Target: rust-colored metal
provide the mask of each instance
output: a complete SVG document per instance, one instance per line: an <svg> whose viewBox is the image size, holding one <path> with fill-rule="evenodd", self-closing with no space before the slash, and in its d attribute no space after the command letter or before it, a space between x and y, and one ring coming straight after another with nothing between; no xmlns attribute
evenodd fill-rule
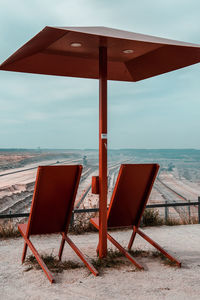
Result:
<svg viewBox="0 0 200 300"><path fill-rule="evenodd" d="M22 257L21 261L22 259L22 264L23 264L26 256L27 250L28 245L26 244L28 243L24 242L24 245Z"/></svg>
<svg viewBox="0 0 200 300"><path fill-rule="evenodd" d="M137 227L133 226L133 232L130 239L128 246L129 251L130 250L133 244L136 234L136 228Z"/></svg>
<svg viewBox="0 0 200 300"><path fill-rule="evenodd" d="M30 211L30 216L28 222L27 232L29 235L38 234L44 234L62 232L68 229L76 195L81 174L82 170L82 165L60 165L58 166L42 166L38 168L35 186L32 203Z"/></svg>
<svg viewBox="0 0 200 300"><path fill-rule="evenodd" d="M157 243L154 241L148 236L138 228L135 229L138 234L142 237L154 247L158 250L171 261L176 263L178 267L181 267L181 262L180 262L175 258L172 256L166 251Z"/></svg>
<svg viewBox="0 0 200 300"><path fill-rule="evenodd" d="M111 235L107 233L107 239L117 248L119 248L117 249L139 269L142 270L144 269L143 266L142 266L128 253L129 252L125 250ZM93 226L97 229L99 230L99 219L97 218L92 218L90 221ZM97 250L97 255L99 255L99 244L98 244L97 248L96 252Z"/></svg>
<svg viewBox="0 0 200 300"><path fill-rule="evenodd" d="M121 165L116 183L111 199L107 216L108 227L119 227L130 226L134 229L128 245L128 249L130 250L137 232L140 235L151 244L155 247L161 252L168 258L176 263L180 268L181 263L173 257L162 248L159 245L146 235L138 228L140 223L141 218L147 202L153 186L155 179L159 169L159 165L155 164L125 164ZM133 263L139 268L143 268L134 259L127 256L127 252L111 235L107 234L107 238ZM94 218L89 221L99 230L99 218ZM97 247L97 253L99 250L99 244Z"/></svg>
<svg viewBox="0 0 200 300"><path fill-rule="evenodd" d="M51 284L52 283L55 281L51 273L48 269L46 265L42 259L32 243L28 237L27 239L26 230L28 228L25 228L21 225L28 225L26 224L20 224L19 223L18 228L26 243L26 250L27 248L28 245L29 247L39 264L43 270L47 277ZM26 251L25 249L24 249L22 257L22 262L24 261L26 253Z"/></svg>
<svg viewBox="0 0 200 300"><path fill-rule="evenodd" d="M92 193L95 194L99 194L99 176L92 176Z"/></svg>
<svg viewBox="0 0 200 300"><path fill-rule="evenodd" d="M99 257L101 258L107 256L107 47L100 47L99 50Z"/></svg>
<svg viewBox="0 0 200 300"><path fill-rule="evenodd" d="M5 61L0 67L3 70L32 73L87 78L99 79L99 47L106 47L108 50L108 80L133 81L137 81L171 71L200 62L200 45L161 38L117 29L102 27L53 27L47 26ZM72 47L73 43L79 43L81 47ZM126 50L132 50L132 53L126 53Z"/></svg>
<svg viewBox="0 0 200 300"><path fill-rule="evenodd" d="M112 241L113 245L115 245L122 254L124 254L124 256L130 260L138 269L142 270L144 269L143 266L140 265L126 250L114 239L111 235L107 234L107 236L111 243Z"/></svg>
<svg viewBox="0 0 200 300"><path fill-rule="evenodd" d="M18 228L25 241L22 257L22 264L26 256L27 246L29 247L51 283L54 281L53 277L36 250L28 237L31 235L41 234L60 233L66 237L68 230L73 208L82 170L82 165L66 165L64 166L43 166L38 168L35 186L28 224L19 224ZM80 250L79 251L72 241L70 245L72 248L85 263L91 272L95 275L98 273L86 259ZM65 239L62 238L59 254L59 258L61 259Z"/></svg>
<svg viewBox="0 0 200 300"><path fill-rule="evenodd" d="M67 242L80 258L90 271L96 276L100 275L99 274L98 272L93 266L87 259L84 255L77 247L68 236L64 233L63 232L62 236L65 241L67 241ZM61 255L59 258L61 259Z"/></svg>
<svg viewBox="0 0 200 300"><path fill-rule="evenodd" d="M108 227L129 226L134 226L134 225L138 227L145 207L152 189L154 181L156 177L159 167L159 165L155 164L122 164L120 168L116 183L114 188L109 207L108 212Z"/></svg>

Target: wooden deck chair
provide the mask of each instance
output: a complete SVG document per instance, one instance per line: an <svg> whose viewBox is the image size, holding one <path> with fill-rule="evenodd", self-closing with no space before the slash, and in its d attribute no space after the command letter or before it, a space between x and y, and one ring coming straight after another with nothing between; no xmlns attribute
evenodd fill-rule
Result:
<svg viewBox="0 0 200 300"><path fill-rule="evenodd" d="M128 249L130 250L132 246L136 233L137 233L158 250L162 253L169 259L174 262L180 267L181 263L174 258L149 237L145 234L139 229L139 225L148 199L154 183L157 173L159 169L159 165L155 164L125 164L121 165L116 183L111 199L107 215L107 222L108 228L119 227L126 227L130 226L134 229L128 245ZM140 269L144 269L143 268L111 235L107 234L108 240L112 243L136 266ZM89 221L99 230L99 218L94 218ZM98 253L98 246L97 251Z"/></svg>
<svg viewBox="0 0 200 300"><path fill-rule="evenodd" d="M35 186L28 224L19 224L18 228L25 241L22 257L22 263L24 262L28 246L51 283L54 282L54 278L50 272L29 238L32 235L42 234L61 233L62 237L59 253L59 259L61 259L65 241L69 244L76 253L88 268L95 276L99 274L97 271L88 261L82 253L71 240L68 236L68 230L77 191L82 170L82 165L65 165L63 166L42 166L38 168Z"/></svg>

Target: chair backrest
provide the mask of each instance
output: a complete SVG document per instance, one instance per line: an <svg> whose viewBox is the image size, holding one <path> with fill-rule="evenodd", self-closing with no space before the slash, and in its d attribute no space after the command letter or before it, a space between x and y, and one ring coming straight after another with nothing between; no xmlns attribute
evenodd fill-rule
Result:
<svg viewBox="0 0 200 300"><path fill-rule="evenodd" d="M75 199L79 183L82 170L82 165L60 165L58 166L42 166L38 167L37 175L31 208L27 229L27 235L34 234L43 234L61 232L67 232L69 224Z"/></svg>
<svg viewBox="0 0 200 300"><path fill-rule="evenodd" d="M108 212L108 227L134 226L139 226L140 221L154 183L159 168L159 164L122 164L120 169L113 193L112 195Z"/></svg>

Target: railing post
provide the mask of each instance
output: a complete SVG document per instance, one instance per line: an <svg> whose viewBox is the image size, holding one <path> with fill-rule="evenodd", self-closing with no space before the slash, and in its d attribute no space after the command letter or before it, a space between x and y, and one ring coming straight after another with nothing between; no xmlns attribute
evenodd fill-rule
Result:
<svg viewBox="0 0 200 300"><path fill-rule="evenodd" d="M74 211L72 211L72 212L70 223L71 228L72 227L74 223Z"/></svg>
<svg viewBox="0 0 200 300"><path fill-rule="evenodd" d="M198 222L200 225L200 195L198 198Z"/></svg>
<svg viewBox="0 0 200 300"><path fill-rule="evenodd" d="M168 207L165 207L165 223L167 223L168 217ZM165 200L165 204L167 204L167 202L169 201Z"/></svg>
<svg viewBox="0 0 200 300"><path fill-rule="evenodd" d="M188 213L189 223L190 225L191 220L191 216L190 205L188 207ZM190 200L188 200L189 205L190 204Z"/></svg>

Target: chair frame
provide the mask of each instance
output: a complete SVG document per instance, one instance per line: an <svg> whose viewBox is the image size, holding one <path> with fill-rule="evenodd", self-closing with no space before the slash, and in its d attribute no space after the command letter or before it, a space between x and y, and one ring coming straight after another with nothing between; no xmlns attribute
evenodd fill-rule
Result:
<svg viewBox="0 0 200 300"><path fill-rule="evenodd" d="M27 251L27 246L31 250L34 256L44 272L48 279L51 283L55 282L55 280L48 268L44 262L36 249L30 239L31 231L32 221L34 214L34 210L37 200L37 187L39 180L40 174L39 170L43 167L38 167L38 171L37 173L34 192L31 207L28 223L26 224L20 224L19 223L18 228L21 234L25 241L22 256L22 262L23 264L26 257ZM78 175L76 179L76 182L71 202L70 203L68 218L67 219L64 227L66 228L64 232L60 232L62 238L58 255L59 259L60 260L61 260L65 242L66 241L79 257L90 271L96 276L98 275L98 272L93 266L87 259L84 255L73 242L68 236L68 230L71 218L74 203L77 192L78 187L82 170L82 166L80 164L79 166Z"/></svg>
<svg viewBox="0 0 200 300"><path fill-rule="evenodd" d="M181 267L181 262L179 261L171 255L158 244L142 231L139 229L139 225L141 221L142 216L152 189L153 185L157 175L159 167L159 165L153 164L151 165L155 165L156 169L151 179L151 181L144 203L139 219L136 225L132 226L133 230L130 240L128 244L128 251L127 250L118 243L108 232L107 234L107 238L117 249L139 269L142 270L145 268L137 262L129 252L131 250L136 234L138 234L154 247L159 251L166 257L174 263L179 267ZM112 206L114 201L114 196L118 187L119 181L122 174L124 164L123 166L122 164L117 178L117 179L113 192L113 193L107 214L107 219L108 221L110 211L112 210ZM99 218L92 218L91 220L90 218L90 222L98 231L99 229ZM97 252L97 256L99 252L99 243L96 250ZM118 226L121 227L123 226Z"/></svg>

